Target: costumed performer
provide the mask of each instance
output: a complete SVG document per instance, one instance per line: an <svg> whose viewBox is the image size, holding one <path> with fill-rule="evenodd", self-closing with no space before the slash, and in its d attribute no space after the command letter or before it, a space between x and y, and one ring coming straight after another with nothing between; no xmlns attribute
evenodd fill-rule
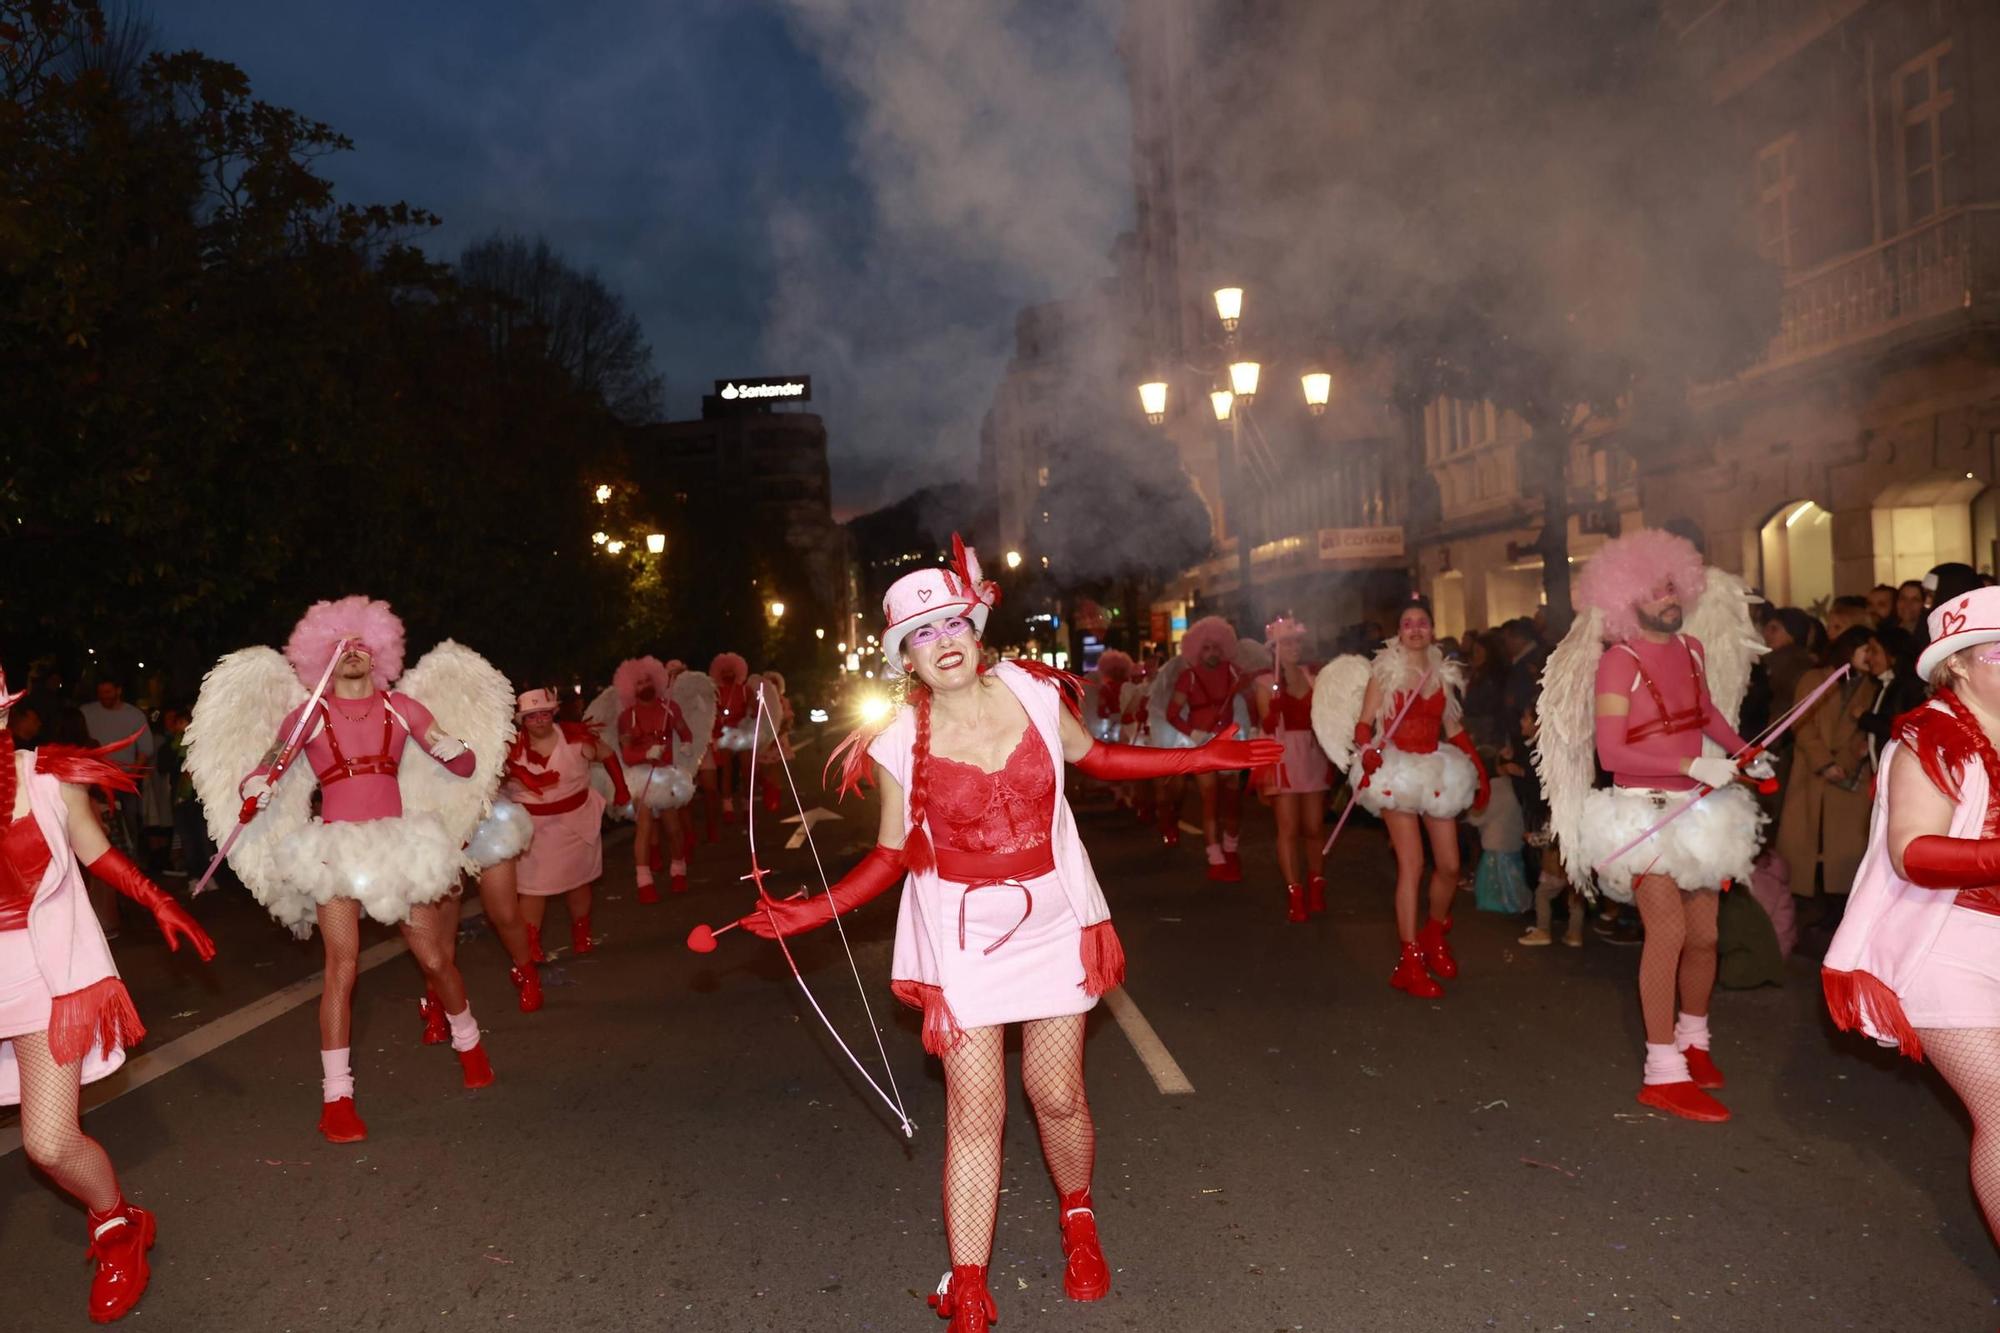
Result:
<svg viewBox="0 0 2000 1333"><path fill-rule="evenodd" d="M523 691L516 702L520 730L507 757L503 794L526 810L533 822L535 836L513 866L531 953L537 962L544 960L540 939L549 897L565 896L571 920L572 953L581 956L593 952L590 922L594 884L602 876L602 829L605 800L590 785L590 765L601 764L610 776L617 805L633 801L615 751L586 723L558 723L559 698L549 689Z"/></svg>
<svg viewBox="0 0 2000 1333"><path fill-rule="evenodd" d="M754 711L759 697L763 698L766 711L763 723L758 726L756 738L756 764L762 789L761 795L766 811L776 814L781 808L780 774L785 771L781 758L788 760L797 753L791 738L796 716L786 692L786 681L781 673L773 670L764 672L752 682L752 707Z"/></svg>
<svg viewBox="0 0 2000 1333"><path fill-rule="evenodd" d="M1188 746L1199 746L1233 723L1238 699L1249 689L1250 677L1238 664L1238 639L1232 626L1220 616L1208 616L1192 624L1180 642L1178 668L1168 686L1164 719L1168 738ZM1239 850L1242 793L1240 784L1210 771L1196 774L1195 781L1201 802L1207 861L1207 879L1220 882L1241 881ZM1177 830L1182 787L1178 777L1168 782L1166 807L1161 813L1163 835L1171 822Z"/></svg>
<svg viewBox="0 0 2000 1333"><path fill-rule="evenodd" d="M543 1007L544 997L536 959L520 904L515 875L515 863L533 839L532 817L516 802L496 794L489 812L469 838L465 854L470 860L486 920L510 958L509 980L517 990L518 1007L522 1013L535 1013ZM439 902L441 925L449 957L455 966L462 901L462 884ZM423 1003L424 1044L442 1044L450 1039L450 1029L441 1004L428 995Z"/></svg>
<svg viewBox="0 0 2000 1333"><path fill-rule="evenodd" d="M185 940L205 963L215 956L214 944L177 901L144 876L126 854L112 847L94 812L89 788L137 792L137 771L108 758L130 739L95 749L55 745L17 752L8 725L11 708L26 692L10 693L0 670L0 799L10 814L0 842L0 1106L18 1105L21 1145L28 1160L87 1209L88 1256L95 1264L88 1300L89 1318L104 1324L133 1309L149 1283L155 1214L125 1200L108 1154L79 1125L80 1086L113 1073L145 1033L86 894L83 869L151 912L171 951Z"/></svg>
<svg viewBox="0 0 2000 1333"><path fill-rule="evenodd" d="M1276 819L1278 860L1286 882L1287 920L1299 924L1326 910L1326 891L1322 830L1327 791L1331 784L1331 765L1312 728L1312 708L1317 667L1302 660L1307 628L1296 620L1282 615L1267 627L1267 639L1274 666L1255 681L1255 707L1261 730L1284 747L1283 759L1255 775L1273 807Z"/></svg>
<svg viewBox="0 0 2000 1333"><path fill-rule="evenodd" d="M1128 696L1137 692L1132 684L1136 666L1129 655L1118 649L1106 649L1099 656L1095 670L1086 680L1084 710L1088 729L1095 739L1117 742L1125 741L1129 723ZM1114 803L1123 806L1133 806L1134 800L1131 784L1119 784L1113 788Z"/></svg>
<svg viewBox="0 0 2000 1333"><path fill-rule="evenodd" d="M880 732L857 732L835 753L846 792L872 773L883 798L878 846L826 894L801 901L766 898L737 924L766 937L810 930L903 882L891 979L897 997L924 1013L924 1046L943 1060L947 1105L943 1214L952 1265L931 1301L955 1333L984 1331L998 1313L986 1283L1000 1181L1006 1098L1003 1028L1022 1023L1023 1079L1059 1199L1065 1292L1074 1300L1096 1300L1109 1293L1110 1275L1097 1235L1090 1190L1096 1138L1082 1075L1086 1013L1123 978L1124 960L1105 901L1063 794L1064 761L1105 782L1273 763L1281 747L1220 737L1193 750L1144 749L1093 740L1080 718L1081 681L1032 662L1004 662L982 672L979 639L998 589L983 579L975 554L955 538L953 566L908 574L891 586L884 603L883 653L893 675L910 674L907 700Z"/></svg>
<svg viewBox="0 0 2000 1333"><path fill-rule="evenodd" d="M694 736L671 693L671 682L665 665L651 655L620 662L612 681L619 706L616 729L626 788L631 792L635 823L633 846L639 903L659 902L655 878L662 843L667 850L671 892L686 891L686 868L678 810L692 798L692 785L674 759L675 745L692 746Z"/></svg>
<svg viewBox="0 0 2000 1333"><path fill-rule="evenodd" d="M716 808L719 799L723 823L737 822L735 802L742 776L741 754L750 749L754 738L754 698L750 692L748 664L741 655L725 651L712 658L709 674L716 689L716 711L710 739L710 754L714 766L704 765L708 841L712 843L718 839Z"/></svg>

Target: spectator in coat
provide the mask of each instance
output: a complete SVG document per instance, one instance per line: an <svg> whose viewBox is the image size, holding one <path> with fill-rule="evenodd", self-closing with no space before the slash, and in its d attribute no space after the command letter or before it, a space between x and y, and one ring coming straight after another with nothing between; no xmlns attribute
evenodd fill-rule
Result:
<svg viewBox="0 0 2000 1333"><path fill-rule="evenodd" d="M1779 849L1790 868L1792 894L1808 898L1820 895L1845 900L1868 844L1872 797L1869 738L1860 725L1872 708L1881 689L1872 668L1880 651L1873 631L1859 625L1846 632L1831 648L1828 664L1808 670L1799 678L1793 702L1803 701L1844 663L1854 668L1794 724L1795 751L1778 834Z"/></svg>

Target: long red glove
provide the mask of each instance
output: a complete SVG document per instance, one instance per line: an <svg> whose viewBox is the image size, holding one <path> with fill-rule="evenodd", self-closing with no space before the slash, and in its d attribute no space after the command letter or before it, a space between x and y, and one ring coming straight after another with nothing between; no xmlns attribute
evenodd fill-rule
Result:
<svg viewBox="0 0 2000 1333"><path fill-rule="evenodd" d="M1957 838L1941 835L1924 835L1910 840L1903 853L1903 874L1910 882L1929 888L1949 889L1982 887L2000 884L2000 838L1980 839Z"/></svg>
<svg viewBox="0 0 2000 1333"><path fill-rule="evenodd" d="M799 934L826 925L835 915L847 913L871 900L902 879L905 873L903 850L879 844L824 895L803 899L764 902L758 909L738 919L737 924L750 933L768 939Z"/></svg>
<svg viewBox="0 0 2000 1333"><path fill-rule="evenodd" d="M204 963L212 960L216 951L211 939L178 902L147 878L125 854L115 848L109 848L86 867L88 872L108 884L124 896L150 911L171 950L177 951L183 938L190 944Z"/></svg>
<svg viewBox="0 0 2000 1333"><path fill-rule="evenodd" d="M1478 778L1477 794L1472 806L1473 811L1484 811L1489 801L1491 790L1490 777L1467 732L1462 731L1448 738L1448 742L1460 749L1472 763Z"/></svg>
<svg viewBox="0 0 2000 1333"><path fill-rule="evenodd" d="M1277 764L1285 755L1281 743L1268 739L1245 741L1232 739L1235 729L1233 723L1204 745L1190 749L1167 749L1095 742L1075 766L1091 777L1112 781L1234 770Z"/></svg>

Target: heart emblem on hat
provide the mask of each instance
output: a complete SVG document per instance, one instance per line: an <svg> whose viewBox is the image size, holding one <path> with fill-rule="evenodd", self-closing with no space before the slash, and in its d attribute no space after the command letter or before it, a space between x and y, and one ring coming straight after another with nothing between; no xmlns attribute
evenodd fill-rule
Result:
<svg viewBox="0 0 2000 1333"><path fill-rule="evenodd" d="M1963 612L1953 611L1946 611L1941 618L1941 623L1946 636L1959 632L1965 627L1968 617Z"/></svg>
<svg viewBox="0 0 2000 1333"><path fill-rule="evenodd" d="M928 602L933 590L927 588L917 589L917 594L919 598L920 602Z"/></svg>

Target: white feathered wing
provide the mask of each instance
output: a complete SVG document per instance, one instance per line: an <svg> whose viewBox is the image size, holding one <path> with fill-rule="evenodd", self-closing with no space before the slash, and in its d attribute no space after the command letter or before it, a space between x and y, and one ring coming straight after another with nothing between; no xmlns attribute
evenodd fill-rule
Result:
<svg viewBox="0 0 2000 1333"><path fill-rule="evenodd" d="M1595 676L1604 651L1601 613L1593 609L1580 613L1545 665L1537 710L1538 731L1533 743L1535 767L1551 811L1551 824L1566 873L1573 884L1589 893L1595 890L1582 833L1586 798L1595 781Z"/></svg>
<svg viewBox="0 0 2000 1333"><path fill-rule="evenodd" d="M1151 686L1149 696L1149 723L1152 745L1156 748L1193 748L1197 743L1193 737L1175 728L1168 719L1176 684L1188 665L1185 656L1175 655L1157 674Z"/></svg>
<svg viewBox="0 0 2000 1333"><path fill-rule="evenodd" d="M1762 600L1736 575L1710 567L1706 572L1706 589L1684 624L1684 631L1703 645L1710 695L1732 728L1736 727L1754 661L1769 650L1756 630L1750 607ZM1705 747L1713 754L1722 751L1711 739Z"/></svg>
<svg viewBox="0 0 2000 1333"><path fill-rule="evenodd" d="M398 680L394 688L426 706L442 732L463 742L474 752L475 768L471 778L458 778L422 752L422 737L413 737L397 770L404 815L431 813L462 847L491 807L515 733L514 690L506 677L480 654L450 639L440 642ZM464 868L477 868L468 857Z"/></svg>
<svg viewBox="0 0 2000 1333"><path fill-rule="evenodd" d="M241 806L240 785L279 740L278 729L286 715L305 701L307 692L283 656L270 647L251 647L225 655L205 676L186 731L187 763L211 838L220 846L236 826ZM278 885L276 849L308 822L313 781L303 761L295 761L278 783L268 806L243 830L229 856L230 867L260 901L269 907ZM302 925L296 917L283 922L302 938L311 931L309 910Z"/></svg>
<svg viewBox="0 0 2000 1333"><path fill-rule="evenodd" d="M679 707L693 739L690 743L681 743L676 738L674 762L692 781L711 742L716 711L716 688L711 677L703 671L686 670L677 677L671 691L673 700Z"/></svg>
<svg viewBox="0 0 2000 1333"><path fill-rule="evenodd" d="M621 709L615 687L606 686L583 711L582 720L595 729L598 738L614 752L609 762L619 764L629 793L635 791L631 770L623 768L620 739L617 724ZM614 787L606 766L602 764L591 764L588 770L588 783L605 803L609 815L614 819L629 820L635 818L632 804L615 804Z"/></svg>
<svg viewBox="0 0 2000 1333"><path fill-rule="evenodd" d="M1345 774L1351 765L1355 746L1354 731L1360 716L1372 668L1370 658L1357 654L1349 654L1335 659L1324 666L1315 680L1312 704L1312 727L1320 745L1334 765L1337 773Z"/></svg>

